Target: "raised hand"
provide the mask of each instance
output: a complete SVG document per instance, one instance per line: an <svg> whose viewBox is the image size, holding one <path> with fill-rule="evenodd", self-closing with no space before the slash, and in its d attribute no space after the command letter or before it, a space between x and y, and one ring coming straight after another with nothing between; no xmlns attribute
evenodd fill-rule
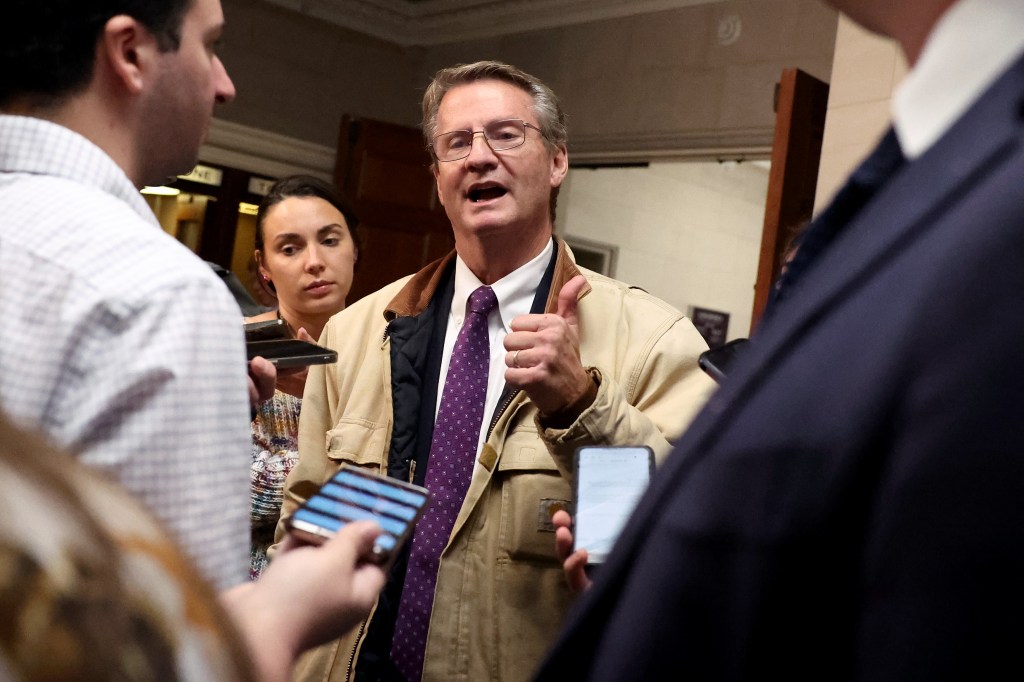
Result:
<svg viewBox="0 0 1024 682"><path fill-rule="evenodd" d="M578 295L587 282L583 276L577 276L565 284L559 293L557 311L552 314L530 314L517 316L511 323L512 332L504 338L507 369L505 373L505 382L524 390L543 416L554 415L577 403L590 389L592 380L581 364L579 349L579 327L577 313Z"/></svg>

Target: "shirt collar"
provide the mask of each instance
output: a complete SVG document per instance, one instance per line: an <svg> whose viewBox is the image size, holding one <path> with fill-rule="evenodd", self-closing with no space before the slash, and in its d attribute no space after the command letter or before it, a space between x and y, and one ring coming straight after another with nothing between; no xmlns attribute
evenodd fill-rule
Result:
<svg viewBox="0 0 1024 682"><path fill-rule="evenodd" d="M553 241L549 239L544 249L534 258L499 280L490 285L498 300L498 309L503 327L509 332L511 320L519 315L528 314L531 310L537 287L543 276L552 254ZM483 284L472 272L459 255L456 259L454 291L451 315L460 326L464 317L469 296Z"/></svg>
<svg viewBox="0 0 1024 682"><path fill-rule="evenodd" d="M1019 0L960 0L947 10L934 27L914 68L894 92L892 101L893 123L903 151L909 160L919 157L941 138L994 81L1001 75L1024 50L1024 3Z"/></svg>
<svg viewBox="0 0 1024 682"><path fill-rule="evenodd" d="M41 175L65 178L80 184L92 186L124 202L148 222L158 227L159 223L143 197L124 172L103 150L87 138L61 125L37 117L0 114L0 171Z"/></svg>

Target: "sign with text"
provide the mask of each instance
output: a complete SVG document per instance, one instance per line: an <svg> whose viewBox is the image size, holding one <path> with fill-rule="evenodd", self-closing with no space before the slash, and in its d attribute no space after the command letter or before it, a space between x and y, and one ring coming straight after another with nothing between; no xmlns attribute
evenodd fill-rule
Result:
<svg viewBox="0 0 1024 682"><path fill-rule="evenodd" d="M207 185L216 186L221 186L223 179L223 172L221 169L200 164L197 164L190 173L178 176L179 178Z"/></svg>
<svg viewBox="0 0 1024 682"><path fill-rule="evenodd" d="M250 177L248 184L248 191L253 194L260 196L266 196L276 180L267 178L257 177Z"/></svg>

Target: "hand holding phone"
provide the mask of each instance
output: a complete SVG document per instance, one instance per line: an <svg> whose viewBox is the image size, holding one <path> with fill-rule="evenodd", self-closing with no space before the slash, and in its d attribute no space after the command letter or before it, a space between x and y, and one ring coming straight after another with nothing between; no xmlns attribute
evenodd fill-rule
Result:
<svg viewBox="0 0 1024 682"><path fill-rule="evenodd" d="M274 560L263 572L258 581L245 584L239 588L254 590L260 594L234 595L252 600L238 611L244 629L258 626L260 635L252 639L259 644L264 643L269 636L280 642L292 642L299 651L337 638L355 626L369 614L386 580L385 567L367 558L372 556L372 544L379 531L366 522L347 526L321 545L303 543L290 533L285 537ZM283 663L280 648L257 647L254 653L257 661L265 652L279 666ZM288 674L282 674L271 679L288 679ZM271 622L263 625L255 622L264 620L263 615ZM261 628L273 624L266 632Z"/></svg>
<svg viewBox="0 0 1024 682"><path fill-rule="evenodd" d="M274 364L279 369L285 369L305 367L316 364L329 364L337 361L337 353L314 343L308 336L304 339L295 339L290 337L287 325L280 318L261 322L249 323L244 325L246 341L247 358L262 357Z"/></svg>
<svg viewBox="0 0 1024 682"><path fill-rule="evenodd" d="M555 528L555 548L562 565L571 594L578 595L590 588L591 583L586 566L590 558L585 549L575 549L572 518L568 511L563 509L556 512L552 515L552 524Z"/></svg>
<svg viewBox="0 0 1024 682"><path fill-rule="evenodd" d="M277 370L273 364L260 358L253 358L248 361L248 383L250 407L255 410L258 404L270 399L274 395L277 378Z"/></svg>
<svg viewBox="0 0 1024 682"><path fill-rule="evenodd" d="M376 475L352 466L342 465L341 469L294 513L286 522L286 526L298 537L308 542L320 544L351 522L365 520L376 521L384 531L374 541L373 559L388 565L396 555L397 551L410 535L415 524L422 515L430 496L429 490L388 477Z"/></svg>
<svg viewBox="0 0 1024 682"><path fill-rule="evenodd" d="M573 502L574 538L574 549L587 549L588 565L602 563L609 553L626 521L649 484L654 468L653 450L645 446L588 446L577 449L574 458L574 498Z"/></svg>

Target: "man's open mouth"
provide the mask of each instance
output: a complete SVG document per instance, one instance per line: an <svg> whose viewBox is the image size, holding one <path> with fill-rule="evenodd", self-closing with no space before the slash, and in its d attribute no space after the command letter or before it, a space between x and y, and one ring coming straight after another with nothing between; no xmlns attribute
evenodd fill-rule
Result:
<svg viewBox="0 0 1024 682"><path fill-rule="evenodd" d="M496 199L506 194L508 190L499 186L489 186L485 187L471 189L467 194L470 201L474 203Z"/></svg>

